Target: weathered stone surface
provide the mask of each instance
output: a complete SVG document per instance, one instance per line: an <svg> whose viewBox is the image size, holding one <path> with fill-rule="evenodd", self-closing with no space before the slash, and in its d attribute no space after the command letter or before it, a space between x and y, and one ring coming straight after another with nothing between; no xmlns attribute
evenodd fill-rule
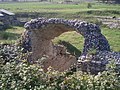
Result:
<svg viewBox="0 0 120 90"><path fill-rule="evenodd" d="M91 49L95 49L98 52L103 52L97 56L95 56L100 58L98 61L100 61L100 68L101 66L102 67L108 63L108 59L107 61L105 57L102 62L101 60L101 56L102 57L106 55L114 56L118 56L118 64L120 60L120 54L116 55L113 51L113 54L109 54L111 53L109 44L105 37L101 34L101 30L100 30L99 26L98 26L94 24L88 23L84 21L76 20L67 20L55 18L47 19L43 18L40 18L32 20L31 21L26 23L25 26L26 30L23 36L23 43L22 43L25 52L28 51L32 51L32 60L35 61L38 59L42 58L45 55L47 55L48 59L42 64L44 64L44 68L45 70L50 66L54 67L54 69L61 71L63 71L67 69L73 64L77 61L75 57L70 55L71 54L66 53L66 49L60 46L54 46L51 40L63 33L69 31L74 31L74 30L82 35L85 39L84 43L84 47L82 55L86 56ZM94 67L99 67L97 64L93 63L91 63L91 65L95 70L93 71L102 71L100 70L102 69L98 70ZM102 53L104 52L109 52L107 53ZM103 67L102 72L104 69ZM99 62L95 62L97 63ZM102 54L104 55L101 55ZM93 61L94 63L94 60ZM116 62L117 64L117 61Z"/></svg>
<svg viewBox="0 0 120 90"><path fill-rule="evenodd" d="M56 45L55 47L54 45L54 49L52 54L54 54L50 56L50 54L47 59L48 60L46 60L42 63L44 67L44 70L47 71L47 68L50 66L54 68L55 70L62 71L69 69L71 66L71 65L76 64L77 60L76 60L75 56L73 56L68 53L66 53L66 48L65 47L60 45Z"/></svg>
<svg viewBox="0 0 120 90"><path fill-rule="evenodd" d="M105 51L101 51L99 52L98 52L94 55L92 55L80 56L78 60L77 65L78 70L81 70L87 72L91 72L93 75L93 73L96 74L99 72L101 72L105 70L106 70L106 64L108 64L112 62L116 65L116 69L118 73L119 72L120 74L120 52L113 52Z"/></svg>
<svg viewBox="0 0 120 90"><path fill-rule="evenodd" d="M22 36L25 38L24 41L25 44L22 45L25 46L25 51L30 49L31 48L32 48L32 60L35 62L39 59L43 57L45 54L48 58L43 62L44 68L45 72L49 66L51 66L56 70L63 71L69 69L69 68L72 64L76 64L77 61L75 56L73 56L68 53L66 53L66 48L62 46L59 46L53 45L52 40L53 39L58 36L65 32L74 30L72 28L67 26L63 24L58 24L56 23L55 25L50 23L46 26L43 25L40 29L39 27L38 30L29 30L24 33L26 34ZM31 47L29 47L30 45Z"/></svg>
<svg viewBox="0 0 120 90"><path fill-rule="evenodd" d="M55 18L48 19L42 18L37 18L39 19L32 20L29 22L25 24L25 28L30 32L34 32L38 33L39 30L41 33L43 37L47 39L48 38L53 39L55 37L60 35L61 33L69 31L73 31L74 30L81 34L85 39L84 48L83 53L85 54L92 48L93 48L99 51L110 51L110 47L107 40L106 39L101 33L101 31L99 27L99 26L84 21L76 20L67 20ZM53 35L52 36L48 35L48 33ZM45 33L45 35L42 34L43 33ZM55 34L56 33L58 34Z"/></svg>

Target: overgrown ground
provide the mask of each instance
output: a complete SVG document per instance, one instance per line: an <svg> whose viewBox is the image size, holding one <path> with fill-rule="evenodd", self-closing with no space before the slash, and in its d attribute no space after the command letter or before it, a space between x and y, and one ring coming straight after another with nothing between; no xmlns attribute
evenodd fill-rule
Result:
<svg viewBox="0 0 120 90"><path fill-rule="evenodd" d="M112 49L116 51L120 51L120 30L118 29L109 29L109 28L102 25L100 23L94 16L113 16L120 17L120 7L119 5L101 4L91 3L92 7L91 8L87 8L88 3L82 3L77 5L67 4L59 4L35 2L29 2L19 3L15 3L11 2L13 3L2 3L0 4L0 8L6 9L15 13L20 18L30 18L28 19L39 17L43 17L54 18L54 17L70 19L79 19L86 20L90 22L96 23L101 25L102 32L106 37L108 40L110 44ZM77 33L75 32L69 32L61 35L60 37L56 38L55 38L54 42L58 42L60 40L64 40L69 42L79 49L80 50L82 50L83 46L83 37ZM7 43L5 42L9 43L13 42L21 36L19 35L23 32L24 28L22 27L14 27L5 31L0 32L0 42Z"/></svg>
<svg viewBox="0 0 120 90"><path fill-rule="evenodd" d="M0 86L0 90L120 90L120 77L115 71L115 64L112 62L106 67L108 71L105 71L96 75L92 75L79 71L72 73L74 72L60 72L52 70L53 69L49 67L48 72L45 73L40 66L41 65L33 64L32 65L27 62L24 54L22 55L20 51L18 57L14 58L9 61L15 61L15 62L20 59L21 60L21 62L17 64L13 62L10 62L6 64L5 65L1 64L1 61L5 61L7 59L2 59L2 56L0 56ZM120 29L110 29L104 25L103 25L93 16L113 16L120 17L120 6L118 5L97 4L92 3L92 7L91 8L87 8L87 3L76 5L55 4L35 2L29 3L23 2L25 3L0 3L0 8L3 8L14 12L20 18L29 18L29 19L43 16L51 18L51 17L55 17L71 19L79 19L86 20L90 22L96 23L101 25L101 29L103 34L105 35L109 42L111 46L111 48L115 51L119 51L120 53ZM14 26L4 31L0 31L0 43L13 43L17 41L22 32L23 34L24 28L22 27L18 27ZM67 41L76 47L81 51L82 51L84 38L79 34L73 31L74 32L68 32L64 33L58 37L57 37L52 41L55 43L59 42L61 40ZM5 50L0 48L0 52L1 52L5 53L2 55L6 54ZM12 56L15 52L13 49L12 54ZM25 59L21 59L24 56ZM7 56L6 56L7 58L8 54L7 52Z"/></svg>

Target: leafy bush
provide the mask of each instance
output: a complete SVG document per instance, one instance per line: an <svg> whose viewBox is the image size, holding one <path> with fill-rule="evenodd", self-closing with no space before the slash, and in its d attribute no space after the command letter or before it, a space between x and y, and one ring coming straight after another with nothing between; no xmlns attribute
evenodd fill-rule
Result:
<svg viewBox="0 0 120 90"><path fill-rule="evenodd" d="M6 64L6 62L11 62L15 61L15 58L19 55L21 54L19 53L20 47L15 46L17 45L4 44L0 44L0 63L2 64ZM19 60L19 59L18 58L18 60Z"/></svg>
<svg viewBox="0 0 120 90"><path fill-rule="evenodd" d="M38 64L30 64L26 59L27 55L30 55L26 53L23 54L18 51L15 51L17 54L18 55L13 58L12 59L12 63L10 57L8 57L8 60L10 60L10 62L5 62L7 63L3 65L1 62L0 67L0 90L119 90L120 88L120 75L117 75L119 74L114 71L116 71L115 67L116 67L114 63L112 62L108 65L107 66L107 71L102 72L97 74L99 75L94 75L88 74L84 72L80 71L74 72L70 71L60 72L53 70L53 68L49 67L47 72L44 72L40 65L39 61ZM2 52L6 50L1 48ZM4 58L0 58L0 61L4 60L2 59ZM11 52L8 54L11 55ZM7 53L9 50L8 48L8 50ZM0 57L2 56L1 54ZM12 51L14 52L14 50Z"/></svg>
<svg viewBox="0 0 120 90"><path fill-rule="evenodd" d="M4 90L24 90L22 89L28 90L32 89L32 90L36 88L40 87L41 84L41 87L44 81L44 74L41 72L40 71L39 67L38 67L34 65L30 65L28 66L27 64L21 63L17 65L18 64L13 64L7 63L6 65L1 68L2 69L1 72L2 74L0 76L1 80L0 78L1 82L0 80L1 89Z"/></svg>
<svg viewBox="0 0 120 90"><path fill-rule="evenodd" d="M67 72L61 72L55 71L51 68L50 67L46 73L42 70L40 66L36 64L31 65L26 62L22 62L18 64L17 64L13 62L12 63L8 63L0 68L0 89L3 90L119 90L120 88L120 76L115 73L114 70L106 71L103 72L98 74L99 75L92 75L84 73L80 71L76 72L72 74L66 71Z"/></svg>

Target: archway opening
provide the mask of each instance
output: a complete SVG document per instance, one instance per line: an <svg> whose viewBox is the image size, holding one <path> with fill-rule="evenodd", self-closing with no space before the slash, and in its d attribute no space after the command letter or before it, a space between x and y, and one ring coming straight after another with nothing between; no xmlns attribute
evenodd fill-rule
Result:
<svg viewBox="0 0 120 90"><path fill-rule="evenodd" d="M76 48L77 52L77 56L81 56L79 55L78 54L78 50L80 54L80 52L77 48L68 42L63 41L59 42L59 45L53 43L53 39L57 37L59 38L59 36L63 34L63 36L67 33L68 35L72 32L71 34L73 34L75 38L75 35L79 35L77 34L79 33L75 32L75 28L73 28L69 26L67 26L63 24L48 24L48 25L44 27L37 30L33 30L32 29L31 34L30 38L31 36L32 50L32 58L34 61L39 59L43 57L43 56L47 56L48 57L47 60L43 62L45 71L49 66L51 66L56 70L63 71L69 69L72 64L76 64L77 60L74 54L75 54L74 52L70 53L66 52L68 51L71 49ZM72 43L76 43L75 42L79 45L78 43L80 43L75 41ZM69 30L70 32L68 32ZM65 46L66 44L66 48ZM67 50L68 48L69 50ZM67 47L68 46L70 47Z"/></svg>
<svg viewBox="0 0 120 90"><path fill-rule="evenodd" d="M58 44L62 45L66 47L67 51L68 52L72 55L77 56L75 57L79 57L83 51L84 41L84 39L82 35L75 31L70 31L62 33L60 36L54 38L52 41L54 44Z"/></svg>
<svg viewBox="0 0 120 90"><path fill-rule="evenodd" d="M75 56L68 53L66 53L66 48L63 46L59 45L55 45L52 41L54 38L59 36L63 33L70 31L75 31L82 35L84 38L84 44L83 53L81 54L85 55L90 51L88 50L94 49L99 52L100 51L110 51L110 47L108 42L105 37L101 34L101 30L100 30L99 26L98 26L94 24L88 23L83 21L75 20L66 20L53 18L51 19L40 18L31 21L25 24L26 31L29 31L25 35L24 43L26 44L25 46L29 48L28 46L30 46L32 49L32 59L33 61L37 61L37 60L42 58L43 56L47 56L47 60L43 63L44 67L44 69L46 69L50 66L51 66L56 70L63 71L69 68L70 68L71 65L76 64L77 60ZM66 42L61 42L65 44L66 44ZM74 41L76 41L75 38ZM69 43L69 42L67 43L68 45ZM78 45L80 44L79 42Z"/></svg>

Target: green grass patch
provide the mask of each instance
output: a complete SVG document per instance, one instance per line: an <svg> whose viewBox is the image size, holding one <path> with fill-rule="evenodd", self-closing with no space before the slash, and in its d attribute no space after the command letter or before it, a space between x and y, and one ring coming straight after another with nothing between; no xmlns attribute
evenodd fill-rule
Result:
<svg viewBox="0 0 120 90"><path fill-rule="evenodd" d="M82 51L83 48L84 38L82 37L83 36L78 33L74 31L70 32L67 32L62 34L58 37L57 37L52 41L56 44L57 43L59 43L59 41L64 41L68 42L78 49L78 50Z"/></svg>
<svg viewBox="0 0 120 90"><path fill-rule="evenodd" d="M119 5L115 5L103 4L91 3L92 7L91 8L87 8L88 3L82 3L77 5L71 4L57 4L51 3L31 2L21 2L23 3L17 2L19 3L15 2L17 3L2 3L0 4L0 8L6 9L16 13L20 13L24 12L31 13L47 13L45 12L50 13L56 13L61 14L63 15L70 14L70 15L78 13L83 14L90 15L88 14L97 15L107 15L109 14L116 15L120 16L120 7ZM57 17L55 16L57 15L53 16L53 17ZM63 17L61 15L59 16Z"/></svg>
<svg viewBox="0 0 120 90"><path fill-rule="evenodd" d="M18 34L11 33L7 32L0 32L1 39L6 40L8 40L15 39Z"/></svg>
<svg viewBox="0 0 120 90"><path fill-rule="evenodd" d="M24 28L22 27L15 27L8 29L4 31L0 31L0 43L14 43L19 37L20 39L20 37L23 32Z"/></svg>
<svg viewBox="0 0 120 90"><path fill-rule="evenodd" d="M112 50L120 52L120 30L118 29L112 29L104 28L100 28L102 29L102 33L105 35L108 40Z"/></svg>
<svg viewBox="0 0 120 90"><path fill-rule="evenodd" d="M58 43L60 41L64 41L68 42L78 49L78 50L82 51L83 50L84 40L83 36L74 31L70 32L67 32L62 34L58 37L56 37L53 41L54 43ZM120 30L118 29L110 29L106 27L102 27L101 30L102 30L102 34L106 37L110 45L112 50L117 51L119 52L120 50Z"/></svg>

